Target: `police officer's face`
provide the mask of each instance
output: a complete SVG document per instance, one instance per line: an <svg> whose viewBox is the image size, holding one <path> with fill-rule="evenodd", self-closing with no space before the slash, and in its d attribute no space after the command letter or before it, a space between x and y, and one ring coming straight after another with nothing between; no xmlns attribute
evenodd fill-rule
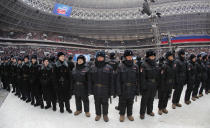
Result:
<svg viewBox="0 0 210 128"><path fill-rule="evenodd" d="M202 57L199 57L199 60L202 60Z"/></svg>
<svg viewBox="0 0 210 128"><path fill-rule="evenodd" d="M79 65L84 63L83 59L78 59L78 63Z"/></svg>
<svg viewBox="0 0 210 128"><path fill-rule="evenodd" d="M65 56L64 55L60 55L62 56L59 56L59 59L60 61L64 61L65 60Z"/></svg>
<svg viewBox="0 0 210 128"><path fill-rule="evenodd" d="M185 54L181 54L181 57L185 58Z"/></svg>
<svg viewBox="0 0 210 128"><path fill-rule="evenodd" d="M100 56L98 58L97 56L97 61L104 61L104 57Z"/></svg>
<svg viewBox="0 0 210 128"><path fill-rule="evenodd" d="M23 63L19 60L18 63L19 64Z"/></svg>
<svg viewBox="0 0 210 128"><path fill-rule="evenodd" d="M33 58L32 61L33 65L36 61L36 59Z"/></svg>
<svg viewBox="0 0 210 128"><path fill-rule="evenodd" d="M195 62L196 60L196 58L193 58L192 61Z"/></svg>
<svg viewBox="0 0 210 128"><path fill-rule="evenodd" d="M151 60L155 60L155 56L153 55L154 56L149 56L150 61Z"/></svg>
<svg viewBox="0 0 210 128"><path fill-rule="evenodd" d="M16 63L17 62L16 59L13 59L13 62Z"/></svg>
<svg viewBox="0 0 210 128"><path fill-rule="evenodd" d="M28 62L29 61L28 58L24 58L24 62Z"/></svg>
<svg viewBox="0 0 210 128"><path fill-rule="evenodd" d="M169 56L168 59L168 60L173 61L174 59L174 57L173 56Z"/></svg>
<svg viewBox="0 0 210 128"><path fill-rule="evenodd" d="M132 56L126 56L126 60L132 60L133 59Z"/></svg>
<svg viewBox="0 0 210 128"><path fill-rule="evenodd" d="M47 60L46 61L45 59L44 64L46 67L49 63L49 61Z"/></svg>

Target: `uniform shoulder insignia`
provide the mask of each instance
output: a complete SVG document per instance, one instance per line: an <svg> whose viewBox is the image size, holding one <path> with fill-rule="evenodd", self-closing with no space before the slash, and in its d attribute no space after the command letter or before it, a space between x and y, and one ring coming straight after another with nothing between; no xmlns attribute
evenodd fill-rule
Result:
<svg viewBox="0 0 210 128"><path fill-rule="evenodd" d="M141 72L143 72L143 68L141 66L140 71Z"/></svg>
<svg viewBox="0 0 210 128"><path fill-rule="evenodd" d="M165 73L164 72L164 70L161 70L161 74Z"/></svg>
<svg viewBox="0 0 210 128"><path fill-rule="evenodd" d="M109 67L105 67L105 70L108 71L111 69Z"/></svg>
<svg viewBox="0 0 210 128"><path fill-rule="evenodd" d="M82 70L82 72L86 72L86 70Z"/></svg>

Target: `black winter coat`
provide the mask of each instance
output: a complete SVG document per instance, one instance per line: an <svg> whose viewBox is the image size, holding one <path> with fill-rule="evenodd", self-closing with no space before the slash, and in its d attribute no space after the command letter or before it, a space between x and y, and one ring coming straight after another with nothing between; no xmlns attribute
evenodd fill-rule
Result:
<svg viewBox="0 0 210 128"><path fill-rule="evenodd" d="M73 93L78 96L88 96L88 77L89 67L86 65L84 65L80 67L75 67L72 72L72 81Z"/></svg>
<svg viewBox="0 0 210 128"><path fill-rule="evenodd" d="M121 63L118 68L117 73L118 73L117 76L117 89L116 91L118 96L121 96L129 98L130 97L134 97L134 96L139 94L139 69L137 65L135 64L129 66L125 65L127 64Z"/></svg>
<svg viewBox="0 0 210 128"><path fill-rule="evenodd" d="M96 65L92 65L92 67L90 69L88 77L88 86L89 94L92 94L97 97L102 97L107 98L113 95L114 95L113 77L113 70L111 66L107 64L106 64L102 67L97 67Z"/></svg>

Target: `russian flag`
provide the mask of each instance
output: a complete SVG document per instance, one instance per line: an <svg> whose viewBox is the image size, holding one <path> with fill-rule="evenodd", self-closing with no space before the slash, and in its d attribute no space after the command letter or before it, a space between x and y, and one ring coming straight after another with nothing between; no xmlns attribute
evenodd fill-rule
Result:
<svg viewBox="0 0 210 128"><path fill-rule="evenodd" d="M210 42L210 36L206 35L201 35L203 36L178 36L171 39L171 42L174 43L179 43L194 42ZM168 44L168 38L163 38L161 42L163 44Z"/></svg>

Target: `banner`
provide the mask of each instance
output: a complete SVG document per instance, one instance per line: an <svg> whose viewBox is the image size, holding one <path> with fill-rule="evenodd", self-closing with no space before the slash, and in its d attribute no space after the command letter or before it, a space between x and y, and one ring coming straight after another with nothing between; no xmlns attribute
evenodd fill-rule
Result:
<svg viewBox="0 0 210 128"><path fill-rule="evenodd" d="M53 10L53 13L59 15L66 16L70 16L72 9L72 7L65 5L56 3Z"/></svg>
<svg viewBox="0 0 210 128"><path fill-rule="evenodd" d="M174 37L171 39L171 43L180 43L195 42L210 42L210 36L208 35L203 35L199 36L195 35L196 36L180 36ZM168 44L168 38L163 38L161 41L162 44Z"/></svg>

